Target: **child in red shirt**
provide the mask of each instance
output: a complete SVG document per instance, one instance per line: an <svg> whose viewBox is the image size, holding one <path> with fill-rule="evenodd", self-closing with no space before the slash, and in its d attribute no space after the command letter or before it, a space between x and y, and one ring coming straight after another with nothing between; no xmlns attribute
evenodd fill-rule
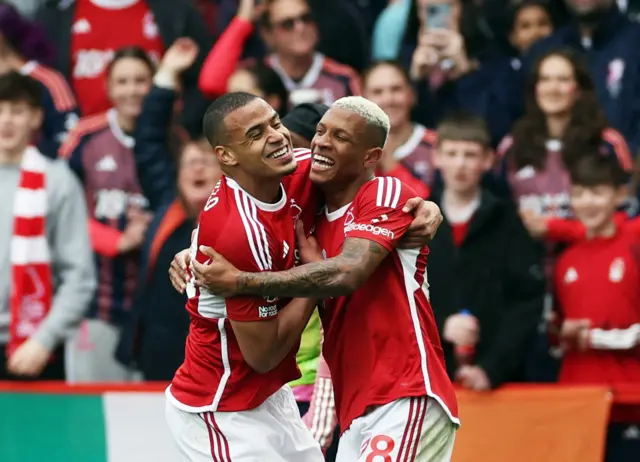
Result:
<svg viewBox="0 0 640 462"><path fill-rule="evenodd" d="M635 220L627 221L616 215L617 208L626 198L626 175L615 161L595 152L579 161L571 170L571 206L581 226L554 220L544 223L539 231L559 237L564 237L575 242L559 257L555 270L555 287L561 315L560 341L564 354L559 381L566 384L609 384L615 392L617 387L640 386L640 232ZM637 433L640 426L640 409L613 407L607 442L607 461L635 461L640 451L640 438Z"/></svg>

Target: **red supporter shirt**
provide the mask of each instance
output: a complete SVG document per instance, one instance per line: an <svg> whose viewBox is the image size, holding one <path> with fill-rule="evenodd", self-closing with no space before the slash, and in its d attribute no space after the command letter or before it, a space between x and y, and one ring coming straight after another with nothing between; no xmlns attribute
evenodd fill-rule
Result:
<svg viewBox="0 0 640 462"><path fill-rule="evenodd" d="M318 222L316 235L326 257L330 258L340 254L345 238L359 238L374 241L388 249L390 253L363 286L350 295L325 300L325 306L321 313L324 331L323 354L332 373L336 405L340 427L345 432L353 420L363 415L369 406L385 404L401 398L427 395L437 400L454 422L458 423L457 404L453 387L447 375L437 327L429 301L426 268L428 249L396 249L397 244L414 217L401 211L408 199L416 196L415 192L394 177L374 178L362 187L353 202L333 212L325 212Z"/></svg>
<svg viewBox="0 0 640 462"><path fill-rule="evenodd" d="M640 322L640 235L635 227L622 225L612 238L596 238L579 242L570 247L559 259L556 267L555 282L558 297L564 319L590 319L592 328L592 339L596 334L594 329L615 333L615 329L626 330ZM640 385L640 348L625 350L605 349L601 347L586 352L570 351L564 356L560 376L560 382L575 384L606 384L610 385L634 383Z"/></svg>
<svg viewBox="0 0 640 462"><path fill-rule="evenodd" d="M450 224L452 235L453 242L456 247L460 247L464 241L468 233L469 228L471 219L467 221L460 223L454 223Z"/></svg>
<svg viewBox="0 0 640 462"><path fill-rule="evenodd" d="M157 63L164 52L164 47L153 14L144 1L140 0L124 8L110 9L96 6L89 0L78 0L71 32L71 84L78 98L82 115L86 116L105 111L111 107L105 88L106 70L116 50L129 46L141 46Z"/></svg>
<svg viewBox="0 0 640 462"><path fill-rule="evenodd" d="M190 331L186 342L185 359L167 390L168 399L178 408L188 412L223 411L239 411L255 408L285 384L300 377L295 358L297 347L274 369L264 374L256 373L244 360L229 320L240 321L259 321L274 318L289 301L272 297L244 297L222 298L189 283L187 287L188 300L186 306L191 316ZM315 192L307 177L311 161L309 151L296 151L299 166L295 173L284 179L282 199L276 204L265 204L251 197L232 179L223 177L214 189L200 217L196 235L192 243L191 252L201 263L208 259L197 250L200 245L213 247L240 270L253 272L287 270L295 265L295 242L294 223L297 217L303 220L305 229L311 229L315 215Z"/></svg>
<svg viewBox="0 0 640 462"><path fill-rule="evenodd" d="M434 156L437 143L437 133L419 124L414 124L414 128L412 134L408 140L394 151L394 157L405 165L425 184L432 188L435 177Z"/></svg>

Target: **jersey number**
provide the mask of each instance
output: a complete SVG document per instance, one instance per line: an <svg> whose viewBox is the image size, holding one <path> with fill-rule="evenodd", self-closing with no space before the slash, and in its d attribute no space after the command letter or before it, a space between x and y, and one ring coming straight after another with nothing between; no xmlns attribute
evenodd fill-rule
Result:
<svg viewBox="0 0 640 462"><path fill-rule="evenodd" d="M219 190L221 186L221 181L219 180L214 187L209 198L206 203L204 207L205 212L213 208L219 202L219 198L217 195Z"/></svg>
<svg viewBox="0 0 640 462"><path fill-rule="evenodd" d="M219 198L215 196L211 196L208 200L204 207L204 210L205 212L213 208L219 202Z"/></svg>
<svg viewBox="0 0 640 462"><path fill-rule="evenodd" d="M193 281L194 280L193 276L189 272L188 279L186 285L186 294L189 299L193 298L197 295L195 285ZM198 246L199 226L198 226L193 234L190 249L190 255L194 257L197 253Z"/></svg>
<svg viewBox="0 0 640 462"><path fill-rule="evenodd" d="M392 438L386 435L377 435L371 439L370 444L372 451L368 455L365 462L392 462L392 459L390 455L394 448L395 444Z"/></svg>

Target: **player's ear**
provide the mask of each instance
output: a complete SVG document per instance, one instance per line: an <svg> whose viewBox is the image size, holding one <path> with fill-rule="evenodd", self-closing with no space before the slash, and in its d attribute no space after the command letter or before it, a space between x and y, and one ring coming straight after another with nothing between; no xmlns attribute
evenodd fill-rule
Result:
<svg viewBox="0 0 640 462"><path fill-rule="evenodd" d="M367 150L364 157L364 161L363 165L367 168L371 167L375 167L381 159L383 155L383 150L379 147L375 147Z"/></svg>
<svg viewBox="0 0 640 462"><path fill-rule="evenodd" d="M238 161L235 156L233 152L224 146L215 146L214 151L219 162L223 166L229 166L229 167L237 165Z"/></svg>

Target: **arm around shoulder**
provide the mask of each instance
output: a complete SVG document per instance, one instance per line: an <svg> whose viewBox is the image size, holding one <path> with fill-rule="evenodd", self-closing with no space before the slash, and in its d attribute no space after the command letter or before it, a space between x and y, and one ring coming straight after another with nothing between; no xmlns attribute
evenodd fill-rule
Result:
<svg viewBox="0 0 640 462"><path fill-rule="evenodd" d="M291 301L282 309L269 319L256 319L255 315L241 320L230 314L230 321L244 359L250 367L259 373L266 373L278 366L291 351L300 337L316 305L315 300L298 298ZM276 309L275 305L252 307L252 311L258 309L258 316L269 315L268 309Z"/></svg>

